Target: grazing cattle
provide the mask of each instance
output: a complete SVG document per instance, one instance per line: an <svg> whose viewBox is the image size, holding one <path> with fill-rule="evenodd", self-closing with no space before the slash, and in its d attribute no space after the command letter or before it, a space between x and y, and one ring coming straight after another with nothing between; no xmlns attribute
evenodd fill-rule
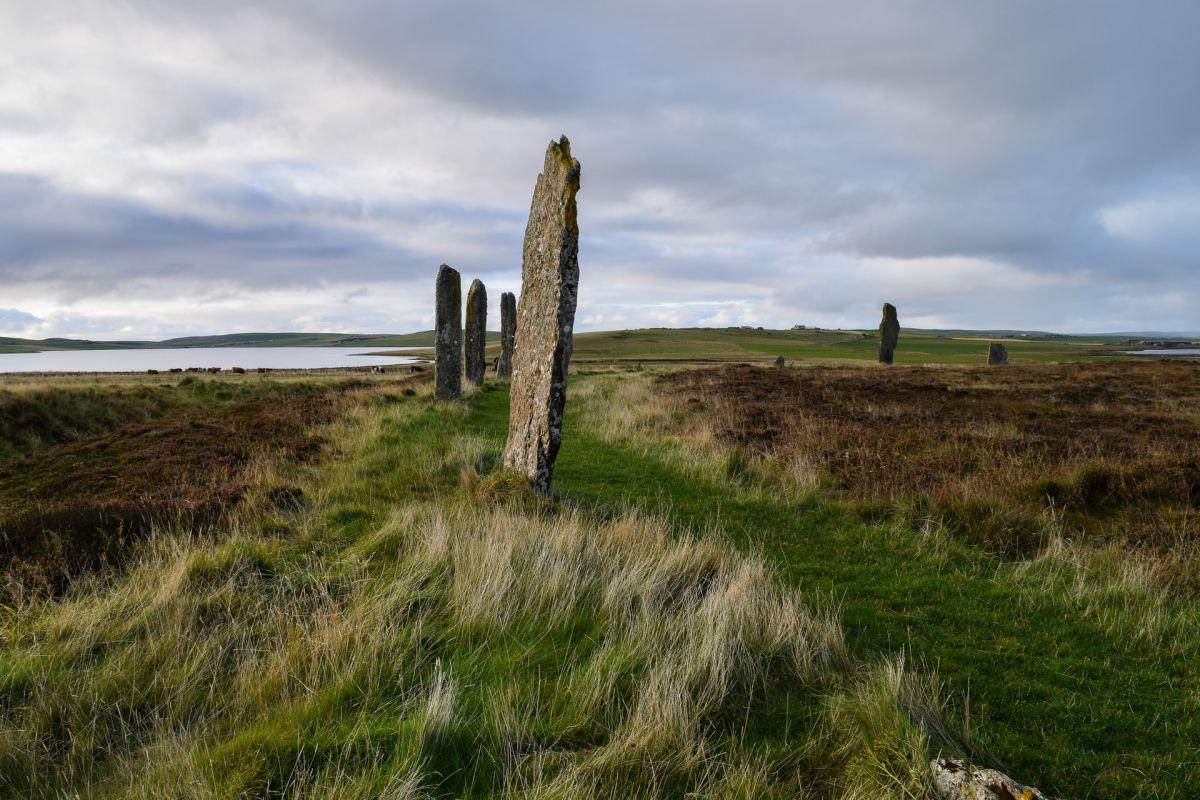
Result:
<svg viewBox="0 0 1200 800"><path fill-rule="evenodd" d="M262 367L260 367L256 369L256 373L264 374L270 371L268 368Z"/></svg>
<svg viewBox="0 0 1200 800"><path fill-rule="evenodd" d="M159 374L159 371L155 369L147 369L147 374L151 375L155 375Z"/></svg>
<svg viewBox="0 0 1200 800"><path fill-rule="evenodd" d="M382 366L371 366L371 372L377 374L383 374L385 371Z"/></svg>
<svg viewBox="0 0 1200 800"><path fill-rule="evenodd" d="M210 367L206 370L208 374L218 374L221 372L221 368L217 367Z"/></svg>
<svg viewBox="0 0 1200 800"><path fill-rule="evenodd" d="M182 373L184 370L181 368L172 368L168 371L171 373Z"/></svg>
<svg viewBox="0 0 1200 800"><path fill-rule="evenodd" d="M241 367L234 367L230 370L235 374L246 374L246 370Z"/></svg>

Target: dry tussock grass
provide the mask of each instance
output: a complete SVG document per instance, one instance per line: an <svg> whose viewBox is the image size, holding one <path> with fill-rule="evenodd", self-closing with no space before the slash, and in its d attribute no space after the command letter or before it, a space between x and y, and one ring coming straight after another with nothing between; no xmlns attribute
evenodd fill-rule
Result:
<svg viewBox="0 0 1200 800"><path fill-rule="evenodd" d="M477 502L460 494L407 502L362 528L345 507L374 501L382 491L378 459L456 473L475 465L477 444L390 436L421 420L422 404L360 406L332 448L345 460L303 486L306 505L286 511L292 535L263 539L248 518L220 539L159 530L132 569L105 585L29 605L3 620L4 657L0 677L0 794L27 797L98 795L114 797L425 797L467 794L510 797L913 797L925 790L926 737L938 732L935 693L909 676L900 664L858 667L848 657L835 613L783 586L760 560L737 554L713 536L679 537L661 520L628 512L606 522L560 508ZM777 733L756 744L762 726Z"/></svg>

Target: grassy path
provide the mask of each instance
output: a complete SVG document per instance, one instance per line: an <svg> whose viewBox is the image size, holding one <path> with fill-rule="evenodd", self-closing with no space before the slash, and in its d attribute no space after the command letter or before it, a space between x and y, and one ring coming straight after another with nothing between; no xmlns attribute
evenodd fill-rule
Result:
<svg viewBox="0 0 1200 800"><path fill-rule="evenodd" d="M564 445L556 472L556 492L563 500L599 510L615 508L623 499L651 511L667 512L678 525L698 529L717 521L734 543L763 552L787 577L806 590L830 593L840 599L848 641L858 654L909 652L911 658L934 668L956 696L969 695L969 728L981 756L1020 779L1035 782L1059 797L1190 797L1200 778L1197 661L1193 652L1173 654L1144 642L1119 637L1069 603L1056 601L1054 595L1029 591L1010 578L999 576L997 562L982 554L952 546L935 558L916 533L869 525L821 503L803 507L754 498L734 486L713 484L684 475L665 461L587 433L569 407ZM493 390L477 396L467 427L496 453L501 449L507 420L507 393Z"/></svg>

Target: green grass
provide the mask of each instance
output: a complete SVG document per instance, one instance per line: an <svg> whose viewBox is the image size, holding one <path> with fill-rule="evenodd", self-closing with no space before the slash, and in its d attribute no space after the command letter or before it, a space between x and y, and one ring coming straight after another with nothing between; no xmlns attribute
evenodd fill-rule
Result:
<svg viewBox="0 0 1200 800"><path fill-rule="evenodd" d="M654 401L644 375L573 375L553 505L532 501L497 468L507 425L507 392L491 382L461 403L443 404L381 380L349 417L330 426L328 456L319 463L267 469L258 476L241 515L222 531L160 530L129 570L93 576L64 598L32 600L0 612L0 796L27 797L922 797L928 788L924 765L933 750L966 748L978 760L1065 798L1189 797L1200 778L1200 665L1195 604L1104 581L1115 565L1058 556L1009 563L929 527L871 524L828 501L777 463L754 460L688 435L684 418ZM277 507L266 501L273 487L300 487L303 503ZM944 708L927 678L936 674L954 701Z"/></svg>
<svg viewBox="0 0 1200 800"><path fill-rule="evenodd" d="M695 531L717 523L742 548L762 553L805 593L829 593L839 598L849 648L865 657L906 650L914 661L935 669L957 697L967 697L971 734L982 760L1064 798L1188 797L1200 776L1200 666L1195 605L1175 606L1171 635L1157 639L1137 635L1142 618L1132 595L1071 594L1075 576L1057 571L1045 576L952 541L932 544L920 531L869 524L814 497L797 504L761 485L753 491L738 482L746 470L726 470L735 480L699 477L672 458L670 441L619 440L588 427L598 408L614 401L601 399L585 409L569 405L564 443L554 481L563 498L587 508L607 508L623 500L654 513L668 513L680 529ZM499 448L507 423L505 399L498 392L480 397L471 421L474 433ZM613 380L598 376L575 381L575 393L583 382Z"/></svg>
<svg viewBox="0 0 1200 800"><path fill-rule="evenodd" d="M662 520L625 509L619 501L590 509L512 501L505 480L469 477L494 465L499 454L490 430L505 394L489 388L465 403L445 404L386 385L326 432L332 444L326 461L260 473L242 516L223 531L160 530L128 570L94 576L60 599L34 599L0 613L0 797L619 798L914 797L926 789L927 739L941 729L936 695L926 684L891 660L856 661L844 651L840 628L819 597L806 597L713 536L681 536ZM303 504L279 508L265 502L275 485L302 487Z"/></svg>
<svg viewBox="0 0 1200 800"><path fill-rule="evenodd" d="M656 329L576 334L574 360L578 363L613 361L770 361L781 355L790 360L811 361L852 361L875 362L877 353L877 337L874 331L719 329ZM1097 337L1052 337L1021 339L992 338L972 332L942 333L904 329L895 356L896 363L938 363L955 364L986 363L989 341L1003 341L1013 361L1070 361L1105 357L1117 340Z"/></svg>

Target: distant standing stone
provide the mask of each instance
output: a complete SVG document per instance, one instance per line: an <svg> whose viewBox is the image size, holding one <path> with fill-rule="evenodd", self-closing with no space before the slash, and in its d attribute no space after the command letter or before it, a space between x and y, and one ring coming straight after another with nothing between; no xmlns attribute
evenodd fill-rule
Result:
<svg viewBox="0 0 1200 800"><path fill-rule="evenodd" d="M774 367L781 368L785 366L786 362L785 358L782 356L778 356L774 362Z"/></svg>
<svg viewBox="0 0 1200 800"><path fill-rule="evenodd" d="M462 370L461 355L462 326L461 317L461 284L459 272L443 263L439 269L436 282L435 343L435 395L437 399L458 399L461 395L461 374Z"/></svg>
<svg viewBox="0 0 1200 800"><path fill-rule="evenodd" d="M882 319L879 329L879 340L878 359L879 363L892 365L894 356L894 352L897 346L900 328L896 309L891 303L884 303Z"/></svg>
<svg viewBox="0 0 1200 800"><path fill-rule="evenodd" d="M517 312L515 295L509 291L501 294L500 304L501 320L501 350L496 370L498 378L511 378L513 353L516 329Z"/></svg>
<svg viewBox="0 0 1200 800"><path fill-rule="evenodd" d="M994 342L989 344L988 357L988 365L1004 365L1008 364L1008 354L1006 348L1003 344Z"/></svg>
<svg viewBox="0 0 1200 800"><path fill-rule="evenodd" d="M536 492L549 496L554 462L560 448L569 363L573 345L573 325L576 308L579 274L576 194L580 183L580 163L572 157L566 136L551 142L546 151L543 171L536 181L523 247L521 301L517 321L512 367L509 432L504 460L506 466L526 474Z"/></svg>
<svg viewBox="0 0 1200 800"><path fill-rule="evenodd" d="M475 279L470 286L467 297L465 341L465 365L466 379L476 385L482 384L486 365L485 357L487 302L486 288L480 280Z"/></svg>

